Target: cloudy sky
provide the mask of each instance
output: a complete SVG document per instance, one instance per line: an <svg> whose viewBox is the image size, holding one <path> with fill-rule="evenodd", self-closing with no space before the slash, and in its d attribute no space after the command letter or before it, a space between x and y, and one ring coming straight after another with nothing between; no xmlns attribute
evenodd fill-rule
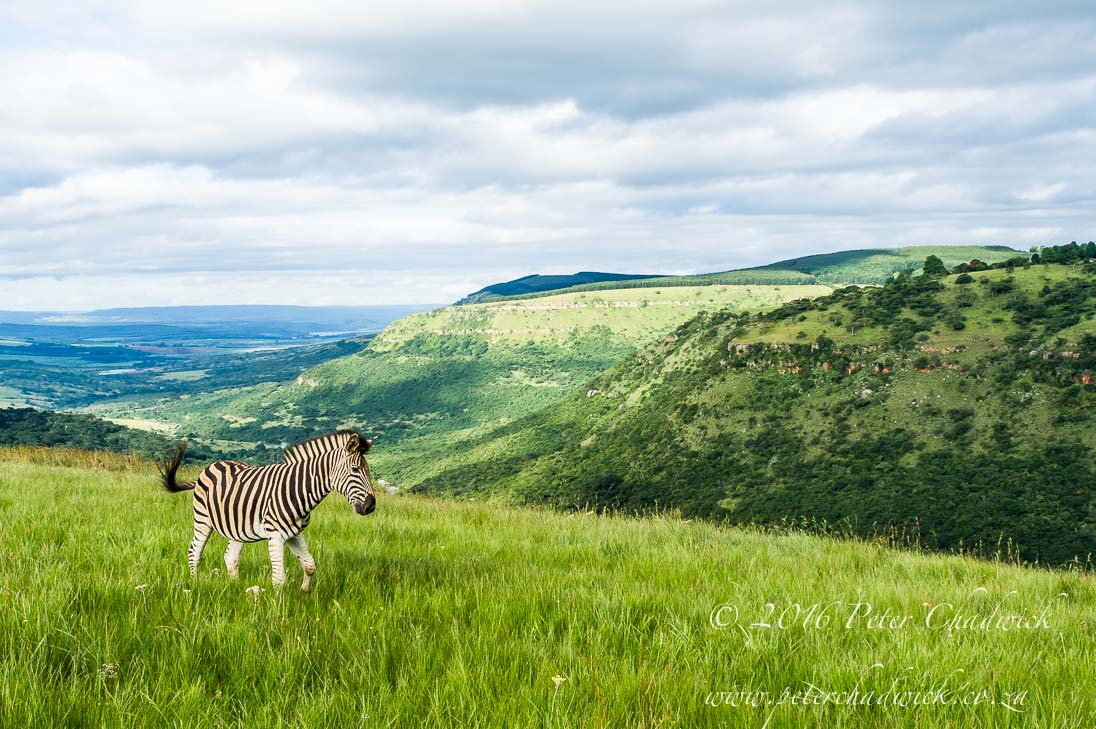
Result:
<svg viewBox="0 0 1096 729"><path fill-rule="evenodd" d="M357 304L447 302L491 282L531 273L588 270L679 273L730 269L809 253L860 247L957 243L1029 245L1096 238L1096 5L1083 2L756 2L505 0L386 2L4 0L0 5L0 309L82 309L108 306L228 303Z"/></svg>

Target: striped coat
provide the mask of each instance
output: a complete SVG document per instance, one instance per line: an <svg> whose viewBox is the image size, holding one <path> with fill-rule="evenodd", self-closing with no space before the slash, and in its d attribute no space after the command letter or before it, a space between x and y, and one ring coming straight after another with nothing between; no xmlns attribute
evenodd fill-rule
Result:
<svg viewBox="0 0 1096 729"><path fill-rule="evenodd" d="M244 542L268 541L275 587L285 583L284 547L288 546L301 563L304 571L302 590L310 591L315 565L301 534L310 521L312 511L332 490L343 494L359 515L372 513L376 503L372 480L364 455L373 443L353 431L345 430L311 439L285 449L283 464L255 466L239 461L220 461L210 465L192 482L179 484L175 477L187 445L183 442L174 457L162 469L163 485L170 492L193 490L193 535L188 555L191 574L196 574L204 546L213 530L230 540L224 559L230 577L237 578L239 558Z"/></svg>

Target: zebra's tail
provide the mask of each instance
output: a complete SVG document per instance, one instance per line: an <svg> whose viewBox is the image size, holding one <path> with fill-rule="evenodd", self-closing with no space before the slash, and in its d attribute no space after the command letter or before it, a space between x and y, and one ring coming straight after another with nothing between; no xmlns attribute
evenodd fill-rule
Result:
<svg viewBox="0 0 1096 729"><path fill-rule="evenodd" d="M193 490L197 482L192 482L180 484L176 481L176 473L183 459L187 446L187 441L183 440L180 444L174 456L169 460L160 464L159 468L161 476L161 482L164 489L171 493L175 493L188 490Z"/></svg>

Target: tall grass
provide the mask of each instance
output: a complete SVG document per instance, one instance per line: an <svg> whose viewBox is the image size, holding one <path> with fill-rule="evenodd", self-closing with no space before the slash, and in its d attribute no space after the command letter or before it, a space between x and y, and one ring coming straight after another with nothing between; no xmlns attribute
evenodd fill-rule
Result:
<svg viewBox="0 0 1096 729"><path fill-rule="evenodd" d="M625 518L508 508L490 503L383 497L374 516L360 518L334 496L322 505L305 535L320 566L314 594L270 590L268 557L260 544L244 550L240 582L228 581L220 558L225 540L211 539L198 579L188 578L184 556L190 532L190 496L162 494L149 465L114 468L121 460L50 462L38 451L4 450L0 467L0 725L7 727L276 726L455 726L1084 727L1096 716L1092 687L1096 671L1096 580L1081 573L1055 573L808 536L728 529L669 517ZM729 707L733 691L765 691L777 703L783 690L921 690L943 682L974 703L904 707L783 704ZM1001 631L927 629L922 625L927 603L966 603L965 611L1046 612L1047 628ZM845 629L846 606L825 626L789 618L788 605L871 602L874 614L915 615L906 628L873 628L860 621ZM988 701L1026 690L1011 710ZM754 622L775 622L784 611L786 628L749 627Z"/></svg>
<svg viewBox="0 0 1096 729"><path fill-rule="evenodd" d="M90 451L74 448L19 445L0 446L0 461L15 462L48 466L64 466L87 469L99 469L115 471L138 471L145 472L151 467L151 463L145 456L134 453L121 453L106 451Z"/></svg>

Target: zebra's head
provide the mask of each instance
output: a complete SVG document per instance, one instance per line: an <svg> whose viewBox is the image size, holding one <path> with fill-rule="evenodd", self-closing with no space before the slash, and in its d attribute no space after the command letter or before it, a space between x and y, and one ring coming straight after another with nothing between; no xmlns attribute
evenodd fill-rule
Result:
<svg viewBox="0 0 1096 729"><path fill-rule="evenodd" d="M373 440L361 438L357 433L352 433L346 442L345 449L339 452L339 459L332 482L333 489L343 494L359 515L367 515L374 511L376 503L373 483L364 454L372 447Z"/></svg>

